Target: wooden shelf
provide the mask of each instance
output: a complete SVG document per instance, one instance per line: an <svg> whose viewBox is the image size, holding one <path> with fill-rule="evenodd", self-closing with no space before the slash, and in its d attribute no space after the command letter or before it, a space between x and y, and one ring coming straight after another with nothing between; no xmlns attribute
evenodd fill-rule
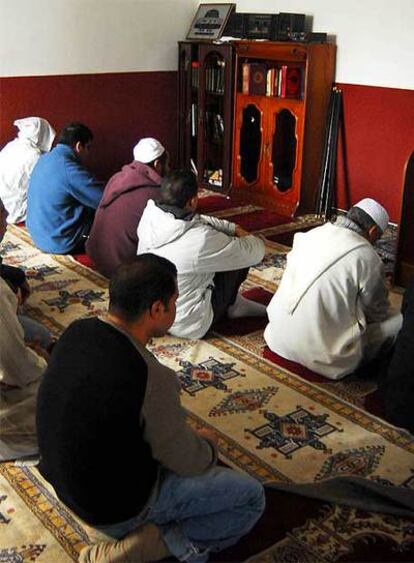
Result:
<svg viewBox="0 0 414 563"><path fill-rule="evenodd" d="M226 194L231 190L233 198L259 204L285 215L314 212L323 149L325 126L334 73L336 49L331 43L303 44L283 42L238 40L219 45L205 41L184 41L179 43L179 163L181 167L189 167L191 158L197 166L199 184ZM243 80L243 65L251 63L278 72L278 81L282 75L286 81L286 68L291 67L291 87L296 70L296 80L300 88L301 97L246 94L242 92ZM205 178L207 170L222 170L221 186L207 183ZM197 106L197 124L192 109L195 102ZM217 85L224 92L212 90L211 84ZM223 136L222 140L217 138L217 127ZM197 76L190 74L195 67ZM213 119L208 113L220 116ZM194 80L197 80L198 88L194 88Z"/></svg>

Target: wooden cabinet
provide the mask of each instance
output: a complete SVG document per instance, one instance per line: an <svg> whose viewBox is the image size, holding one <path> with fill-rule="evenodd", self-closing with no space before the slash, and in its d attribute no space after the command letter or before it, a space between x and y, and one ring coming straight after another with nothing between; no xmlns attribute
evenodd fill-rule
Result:
<svg viewBox="0 0 414 563"><path fill-rule="evenodd" d="M236 43L236 80L233 161L232 197L250 201L275 210L283 215L291 216L298 212L314 212L320 172L326 121L331 88L334 76L335 46L331 44L303 44L280 42L251 42ZM254 64L271 79L271 85L267 84L267 93L260 95L251 95L243 77L244 70ZM284 89L289 72L293 72L297 82L299 75L299 83L290 93ZM277 83L276 87L272 82L275 75Z"/></svg>
<svg viewBox="0 0 414 563"><path fill-rule="evenodd" d="M247 95L238 95L237 99L234 144L234 175L233 182L234 190L245 199L273 208L285 215L294 215L300 196L300 181L302 174L304 114L303 104L293 100L286 100L282 103L276 100Z"/></svg>
<svg viewBox="0 0 414 563"><path fill-rule="evenodd" d="M219 45L208 43L179 42L179 162L181 167L190 167L196 170L200 186L225 193L229 190L231 181L232 126L233 116L234 49L231 44Z"/></svg>
<svg viewBox="0 0 414 563"><path fill-rule="evenodd" d="M336 47L331 44L303 44L287 42L257 41L240 40L225 44L183 42L179 43L179 143L180 165L186 167L193 163L197 169L199 185L227 193L231 189L232 199L256 203L290 217L298 212L314 212L320 171L328 107L334 72ZM286 84L292 84L293 77L296 81L295 88L286 88ZM263 82L257 88L256 79Z"/></svg>

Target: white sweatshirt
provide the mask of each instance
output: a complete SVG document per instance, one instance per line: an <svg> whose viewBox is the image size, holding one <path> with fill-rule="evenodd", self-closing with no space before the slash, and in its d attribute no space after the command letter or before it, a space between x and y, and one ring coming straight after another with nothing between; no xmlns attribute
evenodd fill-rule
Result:
<svg viewBox="0 0 414 563"><path fill-rule="evenodd" d="M138 226L138 254L150 252L168 259L177 266L179 296L177 302L177 312L176 319L169 332L174 335L194 339L203 337L208 330L213 320L213 311L211 303L214 276L217 272L232 271L252 266L263 260L265 249L263 241L255 236L234 237L236 224L205 215L196 215L190 220L176 219L172 213L166 212L155 205L154 200L149 200Z"/></svg>

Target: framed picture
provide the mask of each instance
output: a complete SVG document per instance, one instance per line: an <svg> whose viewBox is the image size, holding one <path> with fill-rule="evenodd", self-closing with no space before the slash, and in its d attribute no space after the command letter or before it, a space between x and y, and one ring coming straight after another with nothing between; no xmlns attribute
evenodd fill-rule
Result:
<svg viewBox="0 0 414 563"><path fill-rule="evenodd" d="M216 39L220 38L225 28L228 19L231 13L235 8L235 3L221 4L216 4L200 4L188 32L186 39Z"/></svg>

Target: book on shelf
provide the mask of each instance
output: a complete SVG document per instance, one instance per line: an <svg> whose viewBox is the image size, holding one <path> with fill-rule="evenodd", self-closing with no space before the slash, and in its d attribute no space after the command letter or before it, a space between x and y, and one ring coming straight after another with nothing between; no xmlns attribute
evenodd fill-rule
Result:
<svg viewBox="0 0 414 563"><path fill-rule="evenodd" d="M252 95L266 95L267 77L267 68L265 63L243 63L242 68L242 90L243 94Z"/></svg>
<svg viewBox="0 0 414 563"><path fill-rule="evenodd" d="M222 169L218 169L209 173L208 178L208 182L212 185L218 186L222 186L223 177L223 173Z"/></svg>
<svg viewBox="0 0 414 563"><path fill-rule="evenodd" d="M280 96L290 98L301 98L302 94L302 69L299 67L295 67L286 65L282 65L280 71L280 75L279 79L280 85Z"/></svg>
<svg viewBox="0 0 414 563"><path fill-rule="evenodd" d="M266 93L267 96L277 96L278 94L279 69L275 67L267 69Z"/></svg>
<svg viewBox="0 0 414 563"><path fill-rule="evenodd" d="M206 90L212 93L219 94L224 94L225 76L225 61L217 61L217 66L210 66L206 68Z"/></svg>
<svg viewBox="0 0 414 563"><path fill-rule="evenodd" d="M191 109L191 133L192 137L196 137L197 135L197 118L198 120L197 111L197 104L193 103L192 102Z"/></svg>
<svg viewBox="0 0 414 563"><path fill-rule="evenodd" d="M217 130L220 138L222 139L224 135L224 121L223 117L219 114L216 114L215 118L216 122Z"/></svg>
<svg viewBox="0 0 414 563"><path fill-rule="evenodd" d="M224 121L223 117L219 114L211 111L206 111L206 128L207 138L208 138L217 143L221 143L223 141L224 131Z"/></svg>
<svg viewBox="0 0 414 563"><path fill-rule="evenodd" d="M198 88L199 82L199 62L194 60L191 64L191 84L193 88Z"/></svg>
<svg viewBox="0 0 414 563"><path fill-rule="evenodd" d="M224 60L222 61L218 61L217 63L218 67L217 71L218 75L217 84L217 93L222 94L224 93L225 77L225 62Z"/></svg>
<svg viewBox="0 0 414 563"><path fill-rule="evenodd" d="M190 165L193 172L197 177L198 175L198 171L197 169L194 161L193 158L190 158Z"/></svg>

